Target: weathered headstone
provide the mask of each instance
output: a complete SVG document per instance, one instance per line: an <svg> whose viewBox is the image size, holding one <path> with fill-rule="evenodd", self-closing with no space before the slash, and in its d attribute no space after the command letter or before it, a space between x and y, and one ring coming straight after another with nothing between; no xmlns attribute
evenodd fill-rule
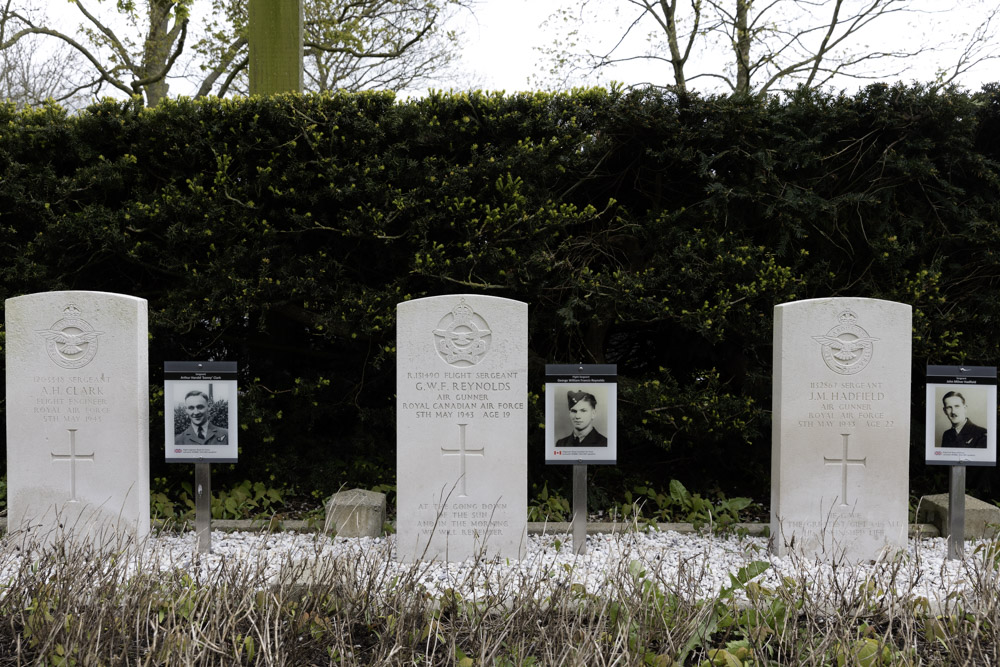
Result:
<svg viewBox="0 0 1000 667"><path fill-rule="evenodd" d="M326 517L323 532L327 534L335 532L338 537L376 537L381 536L386 517L386 497L383 493L360 489L353 489L333 494L326 503Z"/></svg>
<svg viewBox="0 0 1000 667"><path fill-rule="evenodd" d="M522 558L526 545L527 511L527 304L513 300L475 295L448 295L400 303L397 312L397 552L399 560L463 560L478 555Z"/></svg>
<svg viewBox="0 0 1000 667"><path fill-rule="evenodd" d="M832 560L858 561L876 558L885 548L905 548L907 535L909 437L911 385L911 306L887 301L858 298L831 298L791 302L774 307L771 531L774 549L780 556L791 550Z"/></svg>
<svg viewBox="0 0 1000 667"><path fill-rule="evenodd" d="M964 499L964 526L963 539L995 539L1000 533L1000 506L966 495ZM918 504L918 522L933 524L943 537L949 537L951 533L949 522L949 494L923 495Z"/></svg>
<svg viewBox="0 0 1000 667"><path fill-rule="evenodd" d="M8 528L13 536L51 541L68 537L107 546L148 535L149 527L148 353L146 301L135 297L90 291L70 291L31 294L6 300L6 352Z"/></svg>

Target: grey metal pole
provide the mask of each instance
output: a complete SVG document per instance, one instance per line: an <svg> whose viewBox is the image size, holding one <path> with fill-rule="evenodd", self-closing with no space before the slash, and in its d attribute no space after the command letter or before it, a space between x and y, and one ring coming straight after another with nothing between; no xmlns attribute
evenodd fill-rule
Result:
<svg viewBox="0 0 1000 667"><path fill-rule="evenodd" d="M211 494L210 463L200 463L195 463L195 507L196 511L195 522L195 528L197 539L197 553L211 553Z"/></svg>
<svg viewBox="0 0 1000 667"><path fill-rule="evenodd" d="M948 542L948 559L953 560L963 559L964 553L966 466L962 465L951 466L950 476L948 522L949 529Z"/></svg>
<svg viewBox="0 0 1000 667"><path fill-rule="evenodd" d="M572 520L573 548L575 554L582 555L586 553L587 515L587 464L573 464L573 511Z"/></svg>

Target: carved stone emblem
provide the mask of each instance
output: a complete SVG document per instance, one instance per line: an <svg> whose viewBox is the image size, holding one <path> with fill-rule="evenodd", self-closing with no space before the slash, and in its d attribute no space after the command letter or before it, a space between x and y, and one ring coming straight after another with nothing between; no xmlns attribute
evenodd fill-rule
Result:
<svg viewBox="0 0 1000 667"><path fill-rule="evenodd" d="M844 375L853 375L863 370L870 362L874 349L873 343L879 340L868 335L866 331L856 324L857 316L854 312L847 310L839 315L840 324L830 330L824 335L811 337L821 345L823 358L827 366L836 373Z"/></svg>
<svg viewBox="0 0 1000 667"><path fill-rule="evenodd" d="M89 323L80 318L81 310L73 304L68 304L64 310L64 317L55 322L49 330L39 330L35 332L46 339L46 350L50 359L61 368L76 369L84 367L94 359L98 350L98 337L104 333L93 329Z"/></svg>
<svg viewBox="0 0 1000 667"><path fill-rule="evenodd" d="M474 312L463 298L450 312L442 318L433 333L437 352L450 365L460 367L476 365L484 358L490 349L491 333L489 326L483 318Z"/></svg>

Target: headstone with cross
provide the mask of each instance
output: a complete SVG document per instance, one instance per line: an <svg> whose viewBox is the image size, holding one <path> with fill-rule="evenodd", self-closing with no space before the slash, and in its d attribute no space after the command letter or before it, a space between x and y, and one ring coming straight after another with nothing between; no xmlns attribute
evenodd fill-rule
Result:
<svg viewBox="0 0 1000 667"><path fill-rule="evenodd" d="M911 308L906 304L863 298L828 298L779 304L774 310L771 531L773 550L780 555L793 551L830 560L869 561L888 550L905 548L907 535L911 346Z"/></svg>
<svg viewBox="0 0 1000 667"><path fill-rule="evenodd" d="M458 561L481 555L522 558L526 544L527 488L527 304L507 299L467 294L432 297L398 304L397 314L397 555L402 561L435 560Z"/></svg>
<svg viewBox="0 0 1000 667"><path fill-rule="evenodd" d="M5 304L6 346L8 530L19 539L51 542L66 538L114 547L149 534L149 477L147 307L145 300L117 294L77 291L40 293L8 299Z"/></svg>

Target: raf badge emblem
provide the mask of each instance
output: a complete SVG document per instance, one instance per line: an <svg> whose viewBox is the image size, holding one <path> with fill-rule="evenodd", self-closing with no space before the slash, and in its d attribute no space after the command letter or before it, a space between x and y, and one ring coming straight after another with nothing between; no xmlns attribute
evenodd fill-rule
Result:
<svg viewBox="0 0 1000 667"><path fill-rule="evenodd" d="M98 338L103 332L95 331L91 325L80 318L81 312L75 305L69 303L64 310L64 317L55 322L50 329L35 331L46 340L46 350L50 359L60 367L68 369L76 369L84 367L94 359L98 350Z"/></svg>
<svg viewBox="0 0 1000 667"><path fill-rule="evenodd" d="M811 337L821 345L823 359L828 367L836 373L844 375L853 375L863 370L869 363L873 354L873 343L879 340L870 336L865 330L856 324L857 316L853 311L845 311L839 315L840 325L833 328L824 335Z"/></svg>
<svg viewBox="0 0 1000 667"><path fill-rule="evenodd" d="M480 316L462 299L451 312L442 318L434 332L437 353L449 364L455 366L469 366L478 364L485 356L489 350L491 341L491 332L485 320Z"/></svg>

